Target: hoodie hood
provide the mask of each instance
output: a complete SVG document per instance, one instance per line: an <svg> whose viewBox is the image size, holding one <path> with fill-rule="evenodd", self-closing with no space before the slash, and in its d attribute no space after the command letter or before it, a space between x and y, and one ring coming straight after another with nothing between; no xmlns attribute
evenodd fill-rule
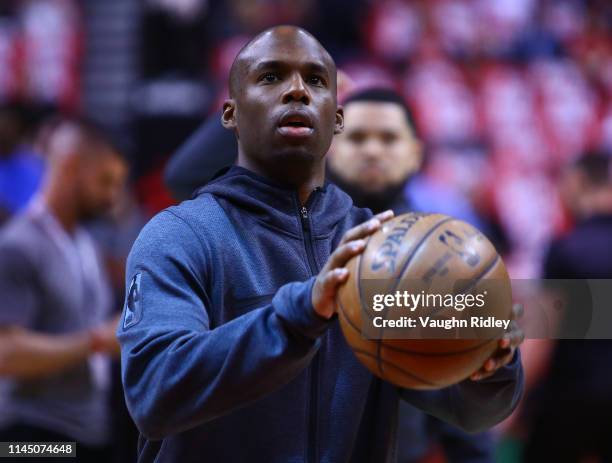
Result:
<svg viewBox="0 0 612 463"><path fill-rule="evenodd" d="M301 237L302 227L301 223L302 209L297 191L282 185L242 167L232 166L219 172L213 180L196 192L194 196L198 196L206 193L212 194L221 204L226 211L236 208L246 212L263 225L282 231L296 237ZM331 234L336 226L349 212L352 206L352 201L349 196L334 185L326 181L324 185L315 189L311 194L305 205L314 238L324 238Z"/></svg>

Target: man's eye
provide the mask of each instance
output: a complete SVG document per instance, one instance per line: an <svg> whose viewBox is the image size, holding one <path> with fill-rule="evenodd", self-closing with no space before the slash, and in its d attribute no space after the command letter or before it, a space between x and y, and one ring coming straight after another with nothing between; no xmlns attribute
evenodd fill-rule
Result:
<svg viewBox="0 0 612 463"><path fill-rule="evenodd" d="M363 143L365 140L365 135L360 133L352 133L348 135L348 139L353 143L358 145Z"/></svg>
<svg viewBox="0 0 612 463"><path fill-rule="evenodd" d="M397 139L398 138L395 134L391 133L385 133L387 134L383 134L382 137L381 137L384 144L390 144L394 143Z"/></svg>
<svg viewBox="0 0 612 463"><path fill-rule="evenodd" d="M274 73L265 73L260 79L260 80L265 82L270 83L274 82L278 80L278 76Z"/></svg>
<svg viewBox="0 0 612 463"><path fill-rule="evenodd" d="M317 85L320 86L324 84L323 79L320 77L315 75L308 77L308 82L313 85Z"/></svg>

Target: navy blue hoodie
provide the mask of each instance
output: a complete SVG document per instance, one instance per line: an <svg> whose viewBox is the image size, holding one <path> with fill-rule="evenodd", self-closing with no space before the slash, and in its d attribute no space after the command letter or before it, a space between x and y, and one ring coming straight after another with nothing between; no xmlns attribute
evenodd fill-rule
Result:
<svg viewBox="0 0 612 463"><path fill-rule="evenodd" d="M394 462L398 401L401 397L423 410L469 431L480 431L504 419L516 405L522 388L522 371L519 356L489 379L478 382L468 381L437 391L402 390L378 379L357 361L344 339L336 317L328 321L317 316L312 308L311 293L315 276L347 230L371 217L370 211L353 207L350 198L331 183L314 191L303 208L296 193L237 166L204 187L194 199L161 212L146 225L134 245L127 262L127 297L122 321L117 332L121 346L122 376L128 408L141 433L138 446L139 462Z"/></svg>

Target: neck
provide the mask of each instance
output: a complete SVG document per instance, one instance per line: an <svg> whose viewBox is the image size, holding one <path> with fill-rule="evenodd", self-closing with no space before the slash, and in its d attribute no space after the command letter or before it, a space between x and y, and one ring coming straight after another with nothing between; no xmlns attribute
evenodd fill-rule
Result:
<svg viewBox="0 0 612 463"><path fill-rule="evenodd" d="M586 219L594 216L607 215L612 214L612 191L607 189L590 193L582 202L582 217Z"/></svg>
<svg viewBox="0 0 612 463"><path fill-rule="evenodd" d="M335 173L332 169L328 169L328 179L339 187L349 195L356 206L370 209L375 214L382 212L389 209L398 209L402 210L410 208L404 191L409 180L408 178L394 185L390 185L379 191L375 192L369 192L363 189L360 185L346 181L339 175Z"/></svg>
<svg viewBox="0 0 612 463"><path fill-rule="evenodd" d="M236 165L247 169L259 175L296 190L301 204L305 204L308 198L315 188L323 186L325 178L325 165L324 158L316 162L306 162L294 161L290 163L278 163L262 164L245 156L240 151Z"/></svg>
<svg viewBox="0 0 612 463"><path fill-rule="evenodd" d="M324 182L325 176L324 168L321 172L307 181L297 187L299 200L301 205L304 205L307 201L311 193L318 187L322 187Z"/></svg>
<svg viewBox="0 0 612 463"><path fill-rule="evenodd" d="M73 232L78 223L78 216L74 202L75 198L56 184L51 182L44 191L42 197L44 202L50 211L62 227L69 233Z"/></svg>

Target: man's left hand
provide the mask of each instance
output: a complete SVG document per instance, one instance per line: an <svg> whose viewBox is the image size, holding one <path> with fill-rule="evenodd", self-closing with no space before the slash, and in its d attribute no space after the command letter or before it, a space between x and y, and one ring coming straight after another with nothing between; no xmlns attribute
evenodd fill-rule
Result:
<svg viewBox="0 0 612 463"><path fill-rule="evenodd" d="M470 380L477 381L490 377L499 369L506 365L513 359L516 349L524 341L524 333L518 325L517 320L523 315L523 306L520 304L514 304L512 308L511 322L508 330L498 342L497 350L487 359L481 368L470 376Z"/></svg>

